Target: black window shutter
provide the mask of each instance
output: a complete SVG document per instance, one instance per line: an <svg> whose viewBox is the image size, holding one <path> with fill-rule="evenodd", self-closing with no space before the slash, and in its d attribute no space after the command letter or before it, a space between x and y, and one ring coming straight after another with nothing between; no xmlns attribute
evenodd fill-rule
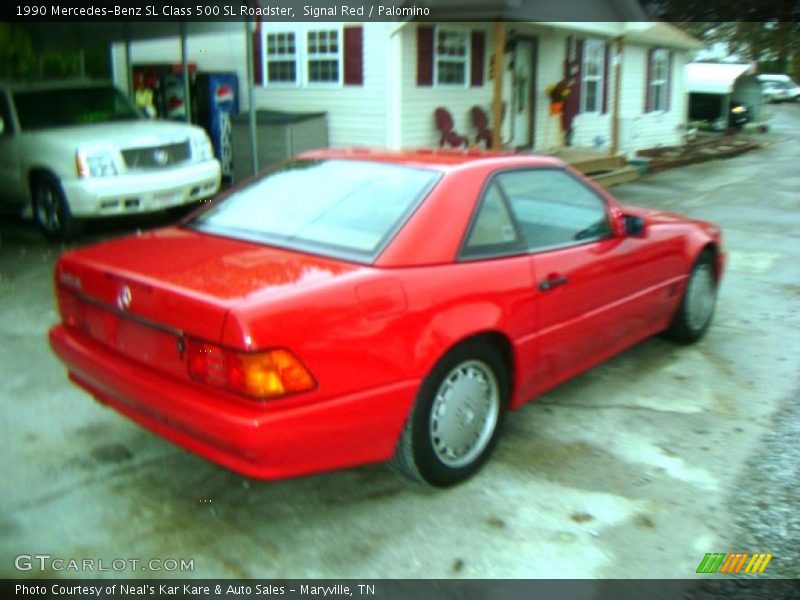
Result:
<svg viewBox="0 0 800 600"><path fill-rule="evenodd" d="M484 82L485 58L485 34L481 31L472 31L471 36L471 68L470 85L473 87L481 87Z"/></svg>
<svg viewBox="0 0 800 600"><path fill-rule="evenodd" d="M652 98L652 79L653 75L652 68L654 49L650 49L646 56L646 78L645 83L646 87L645 92L645 96L644 113L651 112L653 99Z"/></svg>
<svg viewBox="0 0 800 600"><path fill-rule="evenodd" d="M417 26L417 86L433 86L433 68L434 32L434 28L429 26Z"/></svg>
<svg viewBox="0 0 800 600"><path fill-rule="evenodd" d="M673 62L673 52L669 51L667 54L667 58L666 77L667 77L665 89L666 96L665 105L665 110L670 111L671 101L672 68Z"/></svg>
<svg viewBox="0 0 800 600"><path fill-rule="evenodd" d="M583 75L583 64L585 41L584 39L576 39L576 55L577 73L574 91L575 95L576 109L576 114L582 111L582 99L581 95L582 91Z"/></svg>
<svg viewBox="0 0 800 600"><path fill-rule="evenodd" d="M363 85L363 26L344 27L344 85Z"/></svg>

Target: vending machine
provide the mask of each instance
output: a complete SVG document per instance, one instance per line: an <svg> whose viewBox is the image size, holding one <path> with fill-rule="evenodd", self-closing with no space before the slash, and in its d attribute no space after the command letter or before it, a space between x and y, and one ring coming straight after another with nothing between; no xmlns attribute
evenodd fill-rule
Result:
<svg viewBox="0 0 800 600"><path fill-rule="evenodd" d="M134 65L132 69L134 88L134 96L136 103L148 116L163 119L186 121L186 108L185 87L183 81L183 69L181 64L154 63ZM190 88L197 69L197 64L189 63Z"/></svg>
<svg viewBox="0 0 800 600"><path fill-rule="evenodd" d="M194 122L204 127L209 134L213 145L215 154L221 164L223 178L228 182L232 181L233 173L233 162L231 117L239 113L238 75L233 72L200 72L195 75L192 91L192 113Z"/></svg>

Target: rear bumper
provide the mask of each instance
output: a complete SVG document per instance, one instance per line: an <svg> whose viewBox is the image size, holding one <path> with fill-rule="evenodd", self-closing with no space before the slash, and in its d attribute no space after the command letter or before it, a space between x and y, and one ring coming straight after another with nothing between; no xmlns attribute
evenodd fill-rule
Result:
<svg viewBox="0 0 800 600"><path fill-rule="evenodd" d="M118 176L63 180L62 185L73 215L80 217L98 217L151 212L200 200L211 196L219 190L221 179L220 164L216 159L203 162L185 165L160 171L152 171L135 174L126 174Z"/></svg>
<svg viewBox="0 0 800 600"><path fill-rule="evenodd" d="M411 381L312 404L304 403L297 397L250 406L205 393L196 385L165 376L109 350L83 335L58 324L50 330L50 343L54 353L68 366L70 379L97 398L150 430L191 451L241 474L258 479L276 479L386 460L392 456L419 384Z"/></svg>

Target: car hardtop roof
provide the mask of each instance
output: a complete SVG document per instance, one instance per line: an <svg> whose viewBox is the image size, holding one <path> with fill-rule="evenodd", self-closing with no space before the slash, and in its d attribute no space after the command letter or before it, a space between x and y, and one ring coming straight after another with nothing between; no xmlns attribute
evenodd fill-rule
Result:
<svg viewBox="0 0 800 600"><path fill-rule="evenodd" d="M53 91L61 89L89 88L104 87L114 87L113 82L106 80L68 79L61 79L57 80L0 80L0 88L5 89L11 92L32 91Z"/></svg>
<svg viewBox="0 0 800 600"><path fill-rule="evenodd" d="M563 167L565 163L555 157L532 154L522 154L511 151L499 151L436 149L427 148L396 151L365 148L330 148L309 151L299 154L297 158L324 160L337 159L382 162L447 171L466 166L484 165L493 163L499 166L511 167L518 166Z"/></svg>

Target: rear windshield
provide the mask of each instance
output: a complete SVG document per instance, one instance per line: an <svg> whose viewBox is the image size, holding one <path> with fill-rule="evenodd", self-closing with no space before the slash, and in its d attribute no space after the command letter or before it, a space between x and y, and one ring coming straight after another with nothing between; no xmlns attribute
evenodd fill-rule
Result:
<svg viewBox="0 0 800 600"><path fill-rule="evenodd" d="M286 248L368 263L374 260L438 180L439 172L426 169L372 162L331 159L291 161L236 191L195 218L188 226L215 234L257 241Z"/></svg>
<svg viewBox="0 0 800 600"><path fill-rule="evenodd" d="M57 127L80 125L143 118L125 95L111 85L107 87L84 87L18 92L14 93L14 102L21 129L26 131Z"/></svg>

